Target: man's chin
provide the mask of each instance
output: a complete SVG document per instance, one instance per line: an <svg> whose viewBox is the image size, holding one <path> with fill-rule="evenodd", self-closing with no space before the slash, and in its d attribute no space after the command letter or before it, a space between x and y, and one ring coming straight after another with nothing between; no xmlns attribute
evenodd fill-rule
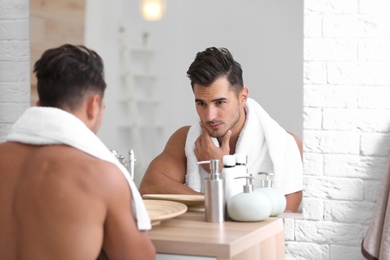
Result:
<svg viewBox="0 0 390 260"><path fill-rule="evenodd" d="M225 132L221 133L220 131L217 131L213 132L209 135L212 137L216 138L220 138L225 137L223 136L227 133Z"/></svg>

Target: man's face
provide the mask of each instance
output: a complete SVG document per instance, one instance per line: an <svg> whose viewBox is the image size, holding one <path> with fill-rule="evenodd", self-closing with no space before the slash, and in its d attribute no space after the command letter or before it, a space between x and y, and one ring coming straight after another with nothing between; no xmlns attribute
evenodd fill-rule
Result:
<svg viewBox="0 0 390 260"><path fill-rule="evenodd" d="M233 91L229 89L229 83L225 76L217 79L209 86L207 87L194 84L194 91L196 107L197 112L200 118L210 135L217 138L224 136L230 128L234 132L236 126L241 128L244 118L242 118L242 113L243 103L240 102L239 99ZM239 132L242 129L238 129Z"/></svg>

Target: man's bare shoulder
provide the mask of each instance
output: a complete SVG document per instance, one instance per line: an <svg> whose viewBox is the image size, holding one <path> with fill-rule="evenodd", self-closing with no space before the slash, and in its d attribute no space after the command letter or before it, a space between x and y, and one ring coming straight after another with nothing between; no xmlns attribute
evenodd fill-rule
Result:
<svg viewBox="0 0 390 260"><path fill-rule="evenodd" d="M171 136L168 141L164 150L166 152L172 150L183 150L184 153L184 149L188 132L190 128L190 126L183 126L175 131Z"/></svg>
<svg viewBox="0 0 390 260"><path fill-rule="evenodd" d="M53 165L58 164L66 168L81 167L88 172L94 170L93 172L97 172L104 171L111 169L111 170L118 169L114 165L110 163L95 157L84 152L76 148L65 145L50 145L48 146L43 146L35 152L33 160L42 161L46 161L50 160ZM96 168L104 167L103 169L95 171Z"/></svg>
<svg viewBox="0 0 390 260"><path fill-rule="evenodd" d="M151 166L156 165L159 167L170 165L170 167L174 165L178 166L184 163L184 165L186 160L185 155L185 145L187 136L190 126L183 126L174 132L171 136L167 142L165 147L161 154L160 154L152 161Z"/></svg>
<svg viewBox="0 0 390 260"><path fill-rule="evenodd" d="M46 251L39 248L41 244L49 245L59 254L72 252L72 254L95 256L100 252L104 237L104 224L111 211L122 208L130 214L131 198L130 190L124 176L115 165L98 159L79 150L65 145L36 146L13 143L1 147L0 151L4 152L3 148L8 148L16 159L16 163L7 164L8 175L3 174L1 179L7 181L7 189L1 193L10 199L3 202L9 209L5 220L0 217L0 227L11 219L17 219L24 232L24 236L28 239L30 251L24 250L31 254L39 255ZM14 230L8 230L8 234L16 239L19 234ZM62 238L60 244L48 237ZM82 253L73 250L78 247L86 248ZM14 178L6 179L6 176L14 176ZM39 239L36 239L36 234L40 234ZM3 160L1 165L6 164Z"/></svg>
<svg viewBox="0 0 390 260"><path fill-rule="evenodd" d="M55 173L60 178L62 183L68 182L70 184L80 188L85 192L100 193L99 191L108 191L105 189L111 189L122 183L126 183L124 176L114 164L97 158L75 148L63 145L53 145L42 147L35 152L33 157L30 158L30 163L36 166L31 166L34 171L39 172L47 177ZM48 181L53 179L52 178L48 178Z"/></svg>
<svg viewBox="0 0 390 260"><path fill-rule="evenodd" d="M72 147L61 145L52 145L39 148L30 159L28 166L29 170L23 178L30 185L25 190L39 197L49 205L56 205L60 203L66 208L81 207L80 212L96 212L96 217L100 216L101 222L105 216L105 213L116 199L122 197L130 199L131 197L129 186L125 178L117 166L111 163L101 160ZM52 194L66 194L66 196L60 197L54 196L50 199L44 197ZM45 186L45 189L39 191L34 188Z"/></svg>
<svg viewBox="0 0 390 260"><path fill-rule="evenodd" d="M162 153L152 160L141 182L139 190L140 190L141 194L156 193L177 193L188 194L192 191L188 187L184 185L185 180L186 164L185 145L187 136L190 126L183 126L174 132L169 139Z"/></svg>
<svg viewBox="0 0 390 260"><path fill-rule="evenodd" d="M185 140L187 136L189 130L191 126L187 125L188 126L183 126L176 130L172 135L170 139L174 139L177 140L175 139L183 140L183 139Z"/></svg>

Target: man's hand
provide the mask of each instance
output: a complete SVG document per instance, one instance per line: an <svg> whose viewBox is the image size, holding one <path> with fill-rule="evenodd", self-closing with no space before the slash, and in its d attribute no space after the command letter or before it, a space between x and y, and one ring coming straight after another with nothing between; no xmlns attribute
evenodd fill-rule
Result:
<svg viewBox="0 0 390 260"><path fill-rule="evenodd" d="M203 122L199 122L202 130L201 134L195 142L195 148L194 152L198 160L199 161L203 161L215 159L220 159L222 167L222 159L224 155L228 155L230 150L229 142L231 135L231 130L228 130L221 140L220 147L216 146L213 142L209 133L205 127L204 128ZM209 164L203 164L202 167L208 172L210 171Z"/></svg>

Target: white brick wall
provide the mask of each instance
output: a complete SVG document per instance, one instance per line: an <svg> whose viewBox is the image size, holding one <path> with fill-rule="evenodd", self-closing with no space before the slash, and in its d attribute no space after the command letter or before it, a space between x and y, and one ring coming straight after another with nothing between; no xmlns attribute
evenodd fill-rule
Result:
<svg viewBox="0 0 390 260"><path fill-rule="evenodd" d="M29 0L0 0L0 142L4 141L5 137L9 131L12 125L25 109L30 106L30 78L29 33Z"/></svg>
<svg viewBox="0 0 390 260"><path fill-rule="evenodd" d="M303 208L304 220L286 219L286 259L363 259L360 252L360 244L370 220L381 178L387 167L390 142L390 46L389 42L390 30L390 0L305 0L304 13L304 154L305 188ZM30 104L29 70L29 0L0 0L0 141L2 141L12 124Z"/></svg>
<svg viewBox="0 0 390 260"><path fill-rule="evenodd" d="M363 259L360 250L360 245L372 215L381 178L387 168L390 143L390 41L390 0L304 0L304 155L305 189L303 206L304 220L286 220L286 259Z"/></svg>

